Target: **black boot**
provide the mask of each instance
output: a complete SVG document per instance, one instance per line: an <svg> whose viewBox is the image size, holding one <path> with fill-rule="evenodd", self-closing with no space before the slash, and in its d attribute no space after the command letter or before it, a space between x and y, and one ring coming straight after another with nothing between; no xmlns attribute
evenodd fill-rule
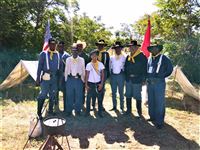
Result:
<svg viewBox="0 0 200 150"><path fill-rule="evenodd" d="M143 116L142 115L142 109L141 104L141 100L136 100L136 106L139 117Z"/></svg>
<svg viewBox="0 0 200 150"><path fill-rule="evenodd" d="M37 113L39 118L42 118L42 111L41 113L45 99L39 99L38 97L37 101L38 101L37 109Z"/></svg>
<svg viewBox="0 0 200 150"><path fill-rule="evenodd" d="M49 106L48 115L54 115L53 110L54 104L55 104L53 99L49 99Z"/></svg>
<svg viewBox="0 0 200 150"><path fill-rule="evenodd" d="M131 98L126 98L126 102L127 110L125 114L127 115L131 114L132 110L132 103Z"/></svg>

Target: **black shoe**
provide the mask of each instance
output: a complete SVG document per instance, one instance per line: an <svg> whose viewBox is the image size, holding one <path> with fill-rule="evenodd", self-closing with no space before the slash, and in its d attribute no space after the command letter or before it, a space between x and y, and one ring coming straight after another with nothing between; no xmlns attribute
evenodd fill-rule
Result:
<svg viewBox="0 0 200 150"><path fill-rule="evenodd" d="M155 120L150 118L146 120L149 122L153 122Z"/></svg>
<svg viewBox="0 0 200 150"><path fill-rule="evenodd" d="M91 110L90 108L90 111L95 111L96 109L94 106Z"/></svg>
<svg viewBox="0 0 200 150"><path fill-rule="evenodd" d="M105 111L105 109L106 108L102 107L102 111Z"/></svg>
<svg viewBox="0 0 200 150"><path fill-rule="evenodd" d="M158 129L162 129L163 127L163 125L156 125L157 130Z"/></svg>
<svg viewBox="0 0 200 150"><path fill-rule="evenodd" d="M126 115L131 115L131 112L127 111L123 114Z"/></svg>
<svg viewBox="0 0 200 150"><path fill-rule="evenodd" d="M145 118L141 115L137 115L139 116L136 116L136 118L141 120L141 119Z"/></svg>
<svg viewBox="0 0 200 150"><path fill-rule="evenodd" d="M113 108L108 111L116 111L117 110L116 107L113 107Z"/></svg>
<svg viewBox="0 0 200 150"><path fill-rule="evenodd" d="M77 116L81 116L81 113L80 112L76 112L75 115Z"/></svg>

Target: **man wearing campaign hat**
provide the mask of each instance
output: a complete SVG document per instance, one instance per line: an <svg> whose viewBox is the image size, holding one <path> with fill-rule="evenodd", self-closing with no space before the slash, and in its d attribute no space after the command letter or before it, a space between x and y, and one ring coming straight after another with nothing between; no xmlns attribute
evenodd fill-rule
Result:
<svg viewBox="0 0 200 150"><path fill-rule="evenodd" d="M71 56L65 51L65 45L64 41L59 41L58 45L57 46L58 51L60 55L60 59L62 63L62 76L59 76L62 78L58 81L62 82L58 85L60 85L59 90L57 94L58 99L57 97L58 102L57 100L55 103L55 107L58 112L59 109L59 91L62 91L63 95L64 111L66 110L66 101L65 103L66 95L66 90L64 75L65 67L66 59Z"/></svg>
<svg viewBox="0 0 200 150"><path fill-rule="evenodd" d="M154 46L150 46L147 48L148 50L151 54L150 58L148 59L147 72L147 84L148 100L148 104L150 120L149 118L148 121L152 121L155 124L156 128L160 129L162 128L164 124L165 110L165 86L166 88L165 78L169 76L172 72L173 71L173 67L171 62L169 58L162 54L161 53L163 46L161 45L152 45Z"/></svg>
<svg viewBox="0 0 200 150"><path fill-rule="evenodd" d="M130 50L130 54L127 58L125 64L125 68L126 86L126 93L125 91L127 109L126 114L131 114L132 108L132 103L131 99L134 98L136 101L136 106L139 119L142 115L141 96L142 87L142 83L145 81L146 73L147 59L144 55L139 49L141 45L138 44L137 41L133 40L130 44L128 44Z"/></svg>
<svg viewBox="0 0 200 150"><path fill-rule="evenodd" d="M87 64L88 63L90 62L90 59L88 55L84 50L85 49L87 45L86 42L84 42L79 40L76 42L76 46L78 50L80 58L81 56L85 61L85 67Z"/></svg>
<svg viewBox="0 0 200 150"><path fill-rule="evenodd" d="M52 38L48 40L49 49L46 51L44 51L40 53L38 67L37 74L36 85L40 85L41 87L41 91L37 99L38 101L37 112L39 119L42 119L42 116L41 111L43 107L44 102L47 97L48 93L49 95L49 114L53 114L53 109L54 101L56 100L57 96L56 96L58 89L58 80L60 75L62 71L62 66L59 54L56 50L56 41Z"/></svg>
<svg viewBox="0 0 200 150"><path fill-rule="evenodd" d="M66 61L65 72L66 90L66 115L69 116L72 114L73 106L75 106L75 115L80 116L83 105L83 85L85 81L85 63L84 59L78 56L78 50L75 43L74 45L73 43L72 52L72 56L67 58Z"/></svg>
<svg viewBox="0 0 200 150"><path fill-rule="evenodd" d="M88 55L84 50L85 49L87 45L86 42L84 42L79 40L76 42L76 46L78 50L79 56L83 58L85 61L85 68L86 66L90 61L90 59ZM85 102L85 86L83 89L83 105Z"/></svg>
<svg viewBox="0 0 200 150"><path fill-rule="evenodd" d="M124 111L124 83L125 81L124 68L126 57L121 52L121 51L123 48L123 47L121 43L122 42L116 41L112 48L113 49L115 50L115 54L114 55L110 57L109 70L110 68L110 81L112 93L112 97L113 107L111 110L112 112L113 110L116 111L117 109L117 102L116 98L117 88L120 96L120 107L122 114Z"/></svg>
<svg viewBox="0 0 200 150"><path fill-rule="evenodd" d="M106 51L105 46L107 46L107 45L103 39L100 39L99 41L94 44L97 46L97 50L99 51L98 60L103 63L104 67L105 65L104 76L104 84L105 82L109 76L109 59L110 61L109 53ZM102 104L103 102L103 101L105 93L105 83L103 87L103 92L101 96L102 96ZM105 111L105 109L103 106L103 111Z"/></svg>

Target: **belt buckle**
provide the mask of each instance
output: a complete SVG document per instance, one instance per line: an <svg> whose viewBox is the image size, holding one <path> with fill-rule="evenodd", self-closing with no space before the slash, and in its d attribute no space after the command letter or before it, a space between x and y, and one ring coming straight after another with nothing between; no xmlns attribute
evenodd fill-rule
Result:
<svg viewBox="0 0 200 150"><path fill-rule="evenodd" d="M79 77L77 76L73 77L77 79Z"/></svg>
<svg viewBox="0 0 200 150"><path fill-rule="evenodd" d="M136 75L131 74L130 77L134 77Z"/></svg>

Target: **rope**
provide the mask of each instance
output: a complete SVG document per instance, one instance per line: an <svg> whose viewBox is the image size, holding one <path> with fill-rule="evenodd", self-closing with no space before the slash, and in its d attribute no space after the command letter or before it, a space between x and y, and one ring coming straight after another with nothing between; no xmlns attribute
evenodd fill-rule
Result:
<svg viewBox="0 0 200 150"><path fill-rule="evenodd" d="M28 143L30 139L30 138L32 135L39 121L38 117L37 116L37 121L30 135L29 136L29 137L26 142L23 148L23 150L24 150ZM48 104L48 101L42 111L42 115L43 113L46 108Z"/></svg>

